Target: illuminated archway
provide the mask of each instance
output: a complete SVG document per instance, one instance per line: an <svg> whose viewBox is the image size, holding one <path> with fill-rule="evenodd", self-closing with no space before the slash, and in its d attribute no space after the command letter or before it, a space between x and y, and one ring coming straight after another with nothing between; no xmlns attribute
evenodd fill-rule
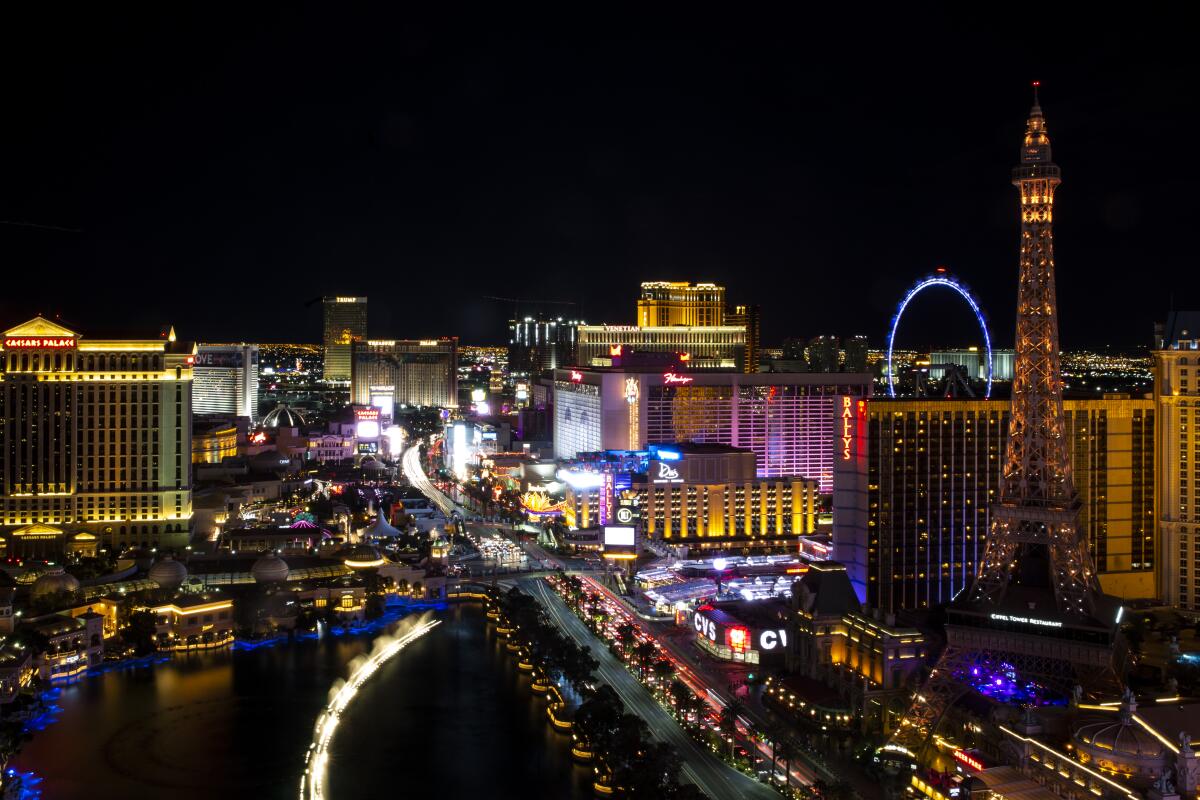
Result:
<svg viewBox="0 0 1200 800"><path fill-rule="evenodd" d="M975 315L984 336L986 364L986 385L985 398L990 397L993 372L993 357L990 336L981 307L966 285L960 282L942 268L938 268L935 273L917 282L908 292L901 302L893 318L888 337L887 360L887 379L889 396L895 397L895 378L893 370L893 351L894 339L902 316L907 306L914 297L922 291L933 286L945 286L955 291L966 301Z"/></svg>

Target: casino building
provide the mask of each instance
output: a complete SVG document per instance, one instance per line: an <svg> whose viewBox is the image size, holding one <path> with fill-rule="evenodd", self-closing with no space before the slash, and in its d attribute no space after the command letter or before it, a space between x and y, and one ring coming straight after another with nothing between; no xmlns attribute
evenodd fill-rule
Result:
<svg viewBox="0 0 1200 800"><path fill-rule="evenodd" d="M651 445L641 465L631 467L631 453L603 464L597 472L565 470L566 495L564 520L571 529L639 521L645 535L666 545L686 548L689 553L749 551L773 551L796 546L799 537L815 532L819 502L818 481L797 477L761 478L756 476L754 452L722 445L683 443L675 445ZM623 518L622 504L634 513Z"/></svg>
<svg viewBox="0 0 1200 800"><path fill-rule="evenodd" d="M71 548L100 540L104 546L121 550L131 547L181 548L188 544L192 505L191 491L193 343L176 341L173 330L162 337L112 340L90 339L55 322L39 317L5 331L0 359L0 555L54 557Z"/></svg>
<svg viewBox="0 0 1200 800"><path fill-rule="evenodd" d="M608 450L645 450L648 442L685 442L726 445L754 452L756 475L761 478L805 478L816 480L821 494L833 492L835 454L841 450L840 408L844 398L867 398L872 387L870 374L691 372L678 369L582 368L554 370L553 436L555 458L574 459L578 454Z"/></svg>
<svg viewBox="0 0 1200 800"><path fill-rule="evenodd" d="M631 351L642 353L684 354L691 371L704 370L745 370L747 362L747 327L743 325L682 326L579 325L578 330L578 355L576 363L585 366L615 366L614 359Z"/></svg>
<svg viewBox="0 0 1200 800"><path fill-rule="evenodd" d="M1172 312L1165 323L1157 326L1154 355L1154 407L1160 421L1154 447L1154 462L1158 471L1154 513L1163 555L1159 581L1159 596L1171 605L1194 610L1200 609L1200 435L1200 311Z"/></svg>
<svg viewBox="0 0 1200 800"><path fill-rule="evenodd" d="M215 414L248 417L252 424L258 417L259 351L257 344L199 344L193 371L193 412L197 414Z"/></svg>
<svg viewBox="0 0 1200 800"><path fill-rule="evenodd" d="M458 404L458 337L442 337L434 340L372 340L355 343L352 348L351 400L353 404L380 408L384 417L392 417L394 407L401 406L456 408Z"/></svg>
<svg viewBox="0 0 1200 800"><path fill-rule="evenodd" d="M865 551L868 585L865 602L888 613L942 605L971 583L985 548L990 509L998 490L1009 423L1010 401L997 399L874 399L868 404L867 423L868 474L867 507L868 546ZM1064 400L1064 414L1075 483L1081 504L1081 518L1105 592L1126 598L1156 596L1153 510L1155 411L1153 400L1114 395L1103 398Z"/></svg>

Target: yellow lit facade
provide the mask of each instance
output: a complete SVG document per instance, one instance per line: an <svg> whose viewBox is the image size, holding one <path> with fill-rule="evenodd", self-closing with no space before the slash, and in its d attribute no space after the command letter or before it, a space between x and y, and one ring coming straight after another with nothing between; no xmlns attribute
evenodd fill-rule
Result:
<svg viewBox="0 0 1200 800"><path fill-rule="evenodd" d="M818 486L816 481L799 478L759 479L735 483L699 484L635 484L645 534L668 545L682 545L698 550L741 548L763 550L794 546L797 537L815 532L818 508ZM577 490L568 485L563 520L571 528L588 528L600 525L601 490L595 489Z"/></svg>
<svg viewBox="0 0 1200 800"><path fill-rule="evenodd" d="M637 310L638 325L644 327L691 326L719 326L723 324L725 309L725 287L710 283L671 282L657 281L642 283Z"/></svg>
<svg viewBox="0 0 1200 800"><path fill-rule="evenodd" d="M195 345L175 341L173 332L159 339L93 341L40 317L5 332L0 358L0 530L8 555L21 556L13 532L38 523L63 529L69 538L82 531L100 537L101 545L122 550L134 546L182 547L188 543L191 514L191 387Z"/></svg>
<svg viewBox="0 0 1200 800"><path fill-rule="evenodd" d="M210 649L231 645L233 641L233 602L227 599L209 601L199 598L150 608L155 620L157 647L161 650L179 650Z"/></svg>
<svg viewBox="0 0 1200 800"><path fill-rule="evenodd" d="M219 464L225 457L235 457L237 453L237 430L235 425L207 431L194 433L192 441L192 464Z"/></svg>
<svg viewBox="0 0 1200 800"><path fill-rule="evenodd" d="M1163 555L1158 580L1159 596L1170 605L1190 609L1200 609L1200 511L1200 397L1200 324L1190 330L1184 314L1180 313L1167 324L1172 330L1159 339L1154 355L1154 404L1160 423L1155 441L1154 458L1157 471L1154 514Z"/></svg>

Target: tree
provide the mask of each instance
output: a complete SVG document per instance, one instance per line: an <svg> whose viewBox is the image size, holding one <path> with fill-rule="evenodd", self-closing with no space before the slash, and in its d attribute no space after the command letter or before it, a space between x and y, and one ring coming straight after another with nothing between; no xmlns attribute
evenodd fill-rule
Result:
<svg viewBox="0 0 1200 800"><path fill-rule="evenodd" d="M647 667L651 661L657 654L657 650L654 644L649 641L641 641L634 647L634 654L638 664L639 674L644 678L647 671Z"/></svg>
<svg viewBox="0 0 1200 800"><path fill-rule="evenodd" d="M157 646L156 627L156 620L154 614L148 611L139 611L131 614L126 627L121 630L122 641L128 646L132 647L138 656L143 656L155 651Z"/></svg>
<svg viewBox="0 0 1200 800"><path fill-rule="evenodd" d="M744 712L744 704L735 697L720 712L719 729L722 733L728 735L730 747L730 759L734 759L734 749L736 738L738 717Z"/></svg>
<svg viewBox="0 0 1200 800"><path fill-rule="evenodd" d="M660 690L665 691L668 683L675 673L675 665L670 659L659 659L654 662L652 666L652 673L655 677L657 686Z"/></svg>
<svg viewBox="0 0 1200 800"><path fill-rule="evenodd" d="M782 740L773 750L773 756L783 763L784 781L787 786L791 786L790 768L791 760L796 754L796 749L788 740Z"/></svg>
<svg viewBox="0 0 1200 800"><path fill-rule="evenodd" d="M628 658L630 648L636 640L635 629L632 624L626 622L619 625L616 630L617 638L621 645L624 657Z"/></svg>
<svg viewBox="0 0 1200 800"><path fill-rule="evenodd" d="M676 709L681 713L686 713L689 699L694 696L690 688L679 679L675 679L670 682L668 689L668 693Z"/></svg>

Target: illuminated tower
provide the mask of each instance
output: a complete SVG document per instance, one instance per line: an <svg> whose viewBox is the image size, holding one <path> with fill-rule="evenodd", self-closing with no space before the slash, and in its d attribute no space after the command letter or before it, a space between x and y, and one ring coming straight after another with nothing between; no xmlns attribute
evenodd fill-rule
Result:
<svg viewBox="0 0 1200 800"><path fill-rule="evenodd" d="M1051 160L1050 142L1036 92L1013 182L1020 191L1021 233L1015 367L1008 437L999 499L990 510L991 528L983 558L971 589L947 607L947 648L892 738L891 748L917 758L946 710L961 694L972 689L1001 703L1036 704L1050 698L1066 698L1078 685L1088 692L1113 688L1117 683L1119 603L1101 593L1079 520L1080 507L1073 483L1064 426L1052 236L1053 198L1061 173Z"/></svg>

